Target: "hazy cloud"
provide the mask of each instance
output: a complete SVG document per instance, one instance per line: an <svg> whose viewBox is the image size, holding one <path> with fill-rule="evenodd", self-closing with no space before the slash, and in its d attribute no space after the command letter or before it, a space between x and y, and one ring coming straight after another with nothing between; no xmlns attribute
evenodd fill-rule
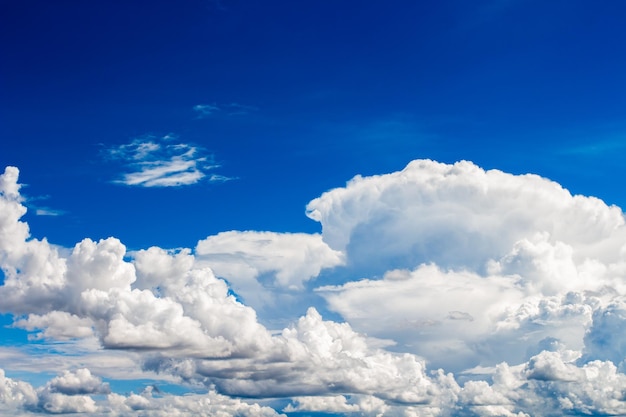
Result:
<svg viewBox="0 0 626 417"><path fill-rule="evenodd" d="M257 107L233 102L229 103L221 104L214 103L210 104L199 104L194 106L193 109L196 114L198 119L203 119L208 117L217 115L230 116L246 115L260 110Z"/></svg>

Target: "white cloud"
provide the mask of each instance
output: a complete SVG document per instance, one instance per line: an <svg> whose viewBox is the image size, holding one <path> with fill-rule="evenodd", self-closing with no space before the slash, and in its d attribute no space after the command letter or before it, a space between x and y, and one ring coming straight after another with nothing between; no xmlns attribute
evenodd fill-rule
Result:
<svg viewBox="0 0 626 417"><path fill-rule="evenodd" d="M53 216L51 217L59 216L65 213L64 211L60 210L56 210L48 208L36 208L34 213L38 216Z"/></svg>
<svg viewBox="0 0 626 417"><path fill-rule="evenodd" d="M626 296L619 299L615 300L605 307L596 309L593 313L593 321L586 334L584 339L585 345L585 358L588 360L595 359L612 361L615 365L619 365L623 372L626 364Z"/></svg>
<svg viewBox="0 0 626 417"><path fill-rule="evenodd" d="M574 196L557 184L535 175L512 175L495 170L485 171L471 163L465 161L450 165L424 160L412 161L403 171L368 177L355 177L343 188L334 189L311 201L307 207L309 217L322 223L324 241L334 249L347 252L348 262L361 270L382 272L399 268L413 268L421 263L434 263L445 268L469 268L480 271L489 259L499 259L507 253L515 242L545 232L550 236L550 244L559 241L575 247L574 257L578 261L588 257L596 258L606 263L618 261L619 253L615 250L624 244L626 233L624 217L619 208L606 206L602 201L592 197Z"/></svg>
<svg viewBox="0 0 626 417"><path fill-rule="evenodd" d="M0 411L4 408L8 409L21 407L27 405L32 405L36 403L37 399L37 394L31 385L25 382L14 380L5 376L4 370L0 369Z"/></svg>
<svg viewBox="0 0 626 417"><path fill-rule="evenodd" d="M33 413L85 413L93 415L276 415L271 408L227 396L262 399L293 399L284 411L429 416L500 415L625 414L626 377L623 373L626 285L626 235L622 211L593 198L573 196L556 184L535 176L516 176L496 171L484 171L468 162L451 165L416 160L400 173L355 179L344 188L330 191L309 204L310 216L322 222L323 235L258 232L225 232L200 241L195 249L167 250L155 247L129 254L119 239L84 240L67 250L29 236L15 168L8 168L0 178L0 262L5 280L0 289L0 310L14 315L16 327L38 332L35 336L65 355L31 355L36 364L0 348L4 369L59 370L59 375L38 388L0 374L0 408L11 416ZM258 320L256 311L236 299L223 277L249 291L276 289L297 294L324 269L342 268L316 291L348 322L325 321L314 307L281 332L270 333ZM100 379L108 375L119 378L148 377L207 387L208 393L179 396L145 391L140 394L109 393L110 387ZM145 143L127 154L141 160L164 145ZM457 378L448 371L474 368Z"/></svg>
<svg viewBox="0 0 626 417"><path fill-rule="evenodd" d="M339 412L348 413L359 411L358 405L348 403L346 397L340 395L338 396L323 396L301 397L294 397L293 400L298 404L294 407L291 403L282 411L286 412L309 411L326 412L341 413Z"/></svg>
<svg viewBox="0 0 626 417"><path fill-rule="evenodd" d="M127 171L115 182L130 186L153 187L168 187L188 185L197 183L207 177L207 172L220 166L213 162L211 155L202 148L183 143L175 143L171 141L177 138L171 134L160 138L149 136L136 139L129 143L108 149L108 154L110 158L121 161ZM230 178L215 174L208 177L209 181L221 182Z"/></svg>
<svg viewBox="0 0 626 417"><path fill-rule="evenodd" d="M204 118L209 116L221 110L215 103L211 104L199 104L194 106L193 109L197 114L198 119L199 118Z"/></svg>
<svg viewBox="0 0 626 417"><path fill-rule="evenodd" d="M56 392L68 395L87 394L106 394L110 393L110 389L108 383L103 383L101 379L91 374L90 370L86 368L82 368L75 371L76 372L65 371L60 375L52 379L45 387L52 392Z"/></svg>
<svg viewBox="0 0 626 417"><path fill-rule="evenodd" d="M178 275L153 277L148 289L132 285L137 279L135 265L125 260L126 248L117 239L111 238L96 242L86 239L76 245L66 257L44 240L29 239L28 226L18 220L25 211L15 195L8 199L4 193L0 203L4 209L1 227L8 233L0 233L0 257L5 278L0 290L0 310L27 315L26 319L19 319L15 325L31 330L43 329L42 337L66 337L88 336L88 329L92 326L104 346L110 348L168 350L171 354L210 357L250 354L269 341L269 333L257 322L254 310L241 304L229 292L225 282L216 278L210 269L192 269L188 263L178 270ZM170 256L159 252L155 256ZM73 331L69 328L78 325Z"/></svg>
<svg viewBox="0 0 626 417"><path fill-rule="evenodd" d="M192 394L181 396L166 394L154 396L152 387L147 388L139 394L122 395L110 392L108 385L103 383L87 369L80 369L74 372L67 371L49 381L42 387L34 389L30 384L5 377L4 371L0 368L0 410L4 415L25 416L47 414L76 414L96 416L125 415L139 415L148 417L167 416L174 415L184 417L200 416L223 417L237 415L249 417L272 417L280 415L274 410L256 403L251 403L221 395L212 390L204 394Z"/></svg>
<svg viewBox="0 0 626 417"><path fill-rule="evenodd" d="M85 338L93 335L93 321L88 318L81 317L62 311L52 311L43 315L29 314L27 318L23 318L15 321L14 327L25 329L32 332L41 328L43 331L33 336L32 339L45 339L66 340L76 338Z"/></svg>
<svg viewBox="0 0 626 417"><path fill-rule="evenodd" d="M557 184L533 175L516 176L498 171L485 171L468 162L449 165L426 161L413 161L401 172L364 178L356 177L343 188L331 190L309 204L309 216L322 223L323 238L331 247L345 252L347 264L356 275L366 271L373 278L318 288L318 293L325 297L331 309L339 313L359 330L375 336L396 340L406 348L427 358L433 365L456 370L478 366L492 366L502 360L517 363L525 360L551 337L571 349L581 350L584 345L583 337L591 324L593 311L617 297L626 295L624 280L626 229L620 208L607 206L598 199L572 195Z"/></svg>
<svg viewBox="0 0 626 417"><path fill-rule="evenodd" d="M195 250L199 261L209 266L217 275L225 278L235 284L257 278L261 274L271 272L275 274L273 284L279 287L295 290L302 289L305 282L317 276L322 269L334 267L343 264L343 256L341 252L333 250L326 245L319 234L262 232L248 231L243 232L231 231L211 236L199 241Z"/></svg>
<svg viewBox="0 0 626 417"><path fill-rule="evenodd" d="M194 106L193 109L196 114L198 119L202 119L219 114L222 114L228 116L235 116L246 115L259 110L257 107L233 102L225 104L219 104L215 103L209 104L199 104Z"/></svg>

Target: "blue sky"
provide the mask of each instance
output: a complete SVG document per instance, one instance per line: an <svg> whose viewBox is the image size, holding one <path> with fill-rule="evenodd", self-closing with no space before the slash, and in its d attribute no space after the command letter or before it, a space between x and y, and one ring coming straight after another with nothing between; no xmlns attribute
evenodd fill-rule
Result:
<svg viewBox="0 0 626 417"><path fill-rule="evenodd" d="M626 293L622 284L626 262L623 219L626 142L626 31L622 22L626 6L620 2L551 1L335 2L208 0L133 2L1 1L0 164L20 169L4 173L0 255L4 277L0 361L6 375L0 387L13 386L6 413L86 412L107 414L174 408L174 396L111 397L141 391L148 381L181 392L224 396L214 400L230 410L260 404L288 414L324 412L339 414L466 413L534 413L543 406L572 413L626 413L623 398L613 405L590 399L585 371L603 361L617 387L624 381L622 340L600 336L626 327ZM342 341L346 355L363 359L369 366L418 373L441 394L436 402L405 387L364 386L320 368L314 382L294 370L282 379L263 378L283 372L270 359L291 348L311 355L287 354L297 370L323 360L342 370L334 351L320 348L328 338ZM496 375L507 372L498 363L509 365L517 381L530 381L533 401L520 402ZM226 328L206 320L208 300L184 298L191 288L230 306L218 315ZM452 386L428 373L440 369L454 374ZM549 382L563 397L547 399L540 395ZM581 389L568 397L560 383L566 379ZM146 342L123 343L130 328ZM211 355L221 356L224 367L205 363ZM198 353L204 343L216 350L207 358ZM17 391L11 381L23 381L32 391ZM194 413L195 397L179 411ZM250 382L234 371L245 368ZM27 222L31 237L19 230ZM38 348L47 352L37 364Z"/></svg>

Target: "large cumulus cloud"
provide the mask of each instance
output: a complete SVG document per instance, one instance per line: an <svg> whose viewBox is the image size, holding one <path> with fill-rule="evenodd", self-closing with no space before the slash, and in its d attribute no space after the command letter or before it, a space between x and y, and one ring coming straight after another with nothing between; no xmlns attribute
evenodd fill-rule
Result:
<svg viewBox="0 0 626 417"><path fill-rule="evenodd" d="M625 295L626 231L623 213L618 207L608 206L597 198L572 195L556 183L534 175L512 175L496 170L486 171L467 161L450 165L429 161L413 161L402 171L384 175L352 179L345 187L331 190L308 204L309 217L322 222L324 240L333 248L345 252L347 264L359 275L371 278L317 288L332 310L337 311L357 329L376 336L392 338L411 351L423 355L435 365L458 370L478 366L492 366L501 361L521 363L548 343L561 343L571 349L588 351L588 357L621 361L625 352L619 338L609 336L601 323L610 323L611 329L619 329L624 318L614 306L613 314L601 313L608 304L621 303ZM607 349L596 341L613 341Z"/></svg>
<svg viewBox="0 0 626 417"><path fill-rule="evenodd" d="M324 240L334 249L348 252L348 261L360 268L390 270L389 265L399 268L412 268L424 262L433 262L446 267L480 269L491 259L498 259L507 254L517 241L532 237L537 231L548 233L550 242L563 242L576 247L574 256L577 261L591 256L606 263L621 260L619 250L624 244L624 216L618 207L608 206L596 198L572 195L558 184L535 175L512 175L496 170L486 171L470 162L464 161L451 165L425 160L415 160L401 171L383 175L353 178L345 187L334 189L311 201L307 206L308 216L322 224Z"/></svg>
<svg viewBox="0 0 626 417"><path fill-rule="evenodd" d="M0 253L4 282L0 289L0 311L26 316L16 321L16 326L31 330L39 328L44 331L41 335L55 338L80 337L96 334L106 348L167 350L172 354L206 357L221 357L244 354L251 349L259 349L270 339L267 331L257 323L255 311L239 303L229 292L225 282L216 278L209 268L195 268L188 263L177 269L175 274L150 276L150 270L144 273L131 262L125 260L126 248L118 239L110 238L96 242L85 238L66 254L44 240L30 238L27 224L18 219L26 212L17 193L17 169L8 167L1 180L4 187L0 201L3 214L0 226ZM170 258L166 251L156 249L141 255L142 259L151 258L149 262L158 262L160 257ZM138 276L142 279L134 286Z"/></svg>
<svg viewBox="0 0 626 417"><path fill-rule="evenodd" d="M85 413L93 415L276 415L276 410L259 405L282 399L275 408L287 413L324 412L361 415L444 416L514 416L578 414L626 414L625 338L626 320L626 227L622 211L592 197L574 196L554 182L532 175L516 175L484 170L466 161L452 165L416 160L397 173L350 180L345 187L329 191L308 204L308 215L322 224L322 235L227 231L200 241L194 250L153 247L131 253L115 238L81 241L72 248L60 248L44 240L30 238L15 167L0 175L0 261L4 279L0 291L0 311L14 315L14 327L25 329L41 342L96 340L92 350L130 351L144 374L161 374L181 384L204 388L204 393L180 396L144 390L137 394L119 394L86 367L67 368L38 388L0 373L0 407L9 414L50 413ZM231 283L256 307L264 307L273 290L301 301L320 296L327 303L308 310L281 331L264 327L253 308L232 292ZM323 319L324 308L341 315L345 322ZM313 281L326 269L323 285ZM305 290L318 284L314 296Z"/></svg>

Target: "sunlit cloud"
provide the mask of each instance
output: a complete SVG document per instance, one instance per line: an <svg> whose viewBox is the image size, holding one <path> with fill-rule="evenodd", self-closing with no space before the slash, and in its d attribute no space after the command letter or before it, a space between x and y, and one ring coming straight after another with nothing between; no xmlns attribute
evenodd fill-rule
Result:
<svg viewBox="0 0 626 417"><path fill-rule="evenodd" d="M466 160L452 165L419 159L396 173L353 178L345 186L328 191L307 204L308 217L321 223L322 234L239 231L222 232L199 241L195 248L167 249L156 247L130 252L118 238L79 241L73 248L60 248L30 235L16 167L8 167L0 178L0 263L4 279L0 289L0 311L13 317L12 327L29 332L29 347L0 349L0 410L9 416L36 413L128 414L227 415L272 416L284 413L357 413L361 415L510 416L577 414L618 415L626 413L623 394L626 390L626 283L626 223L622 210L592 197L573 195L556 183L535 175L514 175L495 170L486 171ZM189 145L142 139L112 150L114 157L140 165L157 153L195 160L200 152ZM283 328L269 328L257 316L267 294L288 295L301 303L298 314ZM194 394L180 395L159 392L150 385L137 393L115 393L113 379L143 378L194 387ZM250 305L233 294L231 282L249 299L257 299ZM38 371L47 375L36 382L19 379ZM265 405L276 400L283 401L274 409ZM317 305L306 305L317 295Z"/></svg>

